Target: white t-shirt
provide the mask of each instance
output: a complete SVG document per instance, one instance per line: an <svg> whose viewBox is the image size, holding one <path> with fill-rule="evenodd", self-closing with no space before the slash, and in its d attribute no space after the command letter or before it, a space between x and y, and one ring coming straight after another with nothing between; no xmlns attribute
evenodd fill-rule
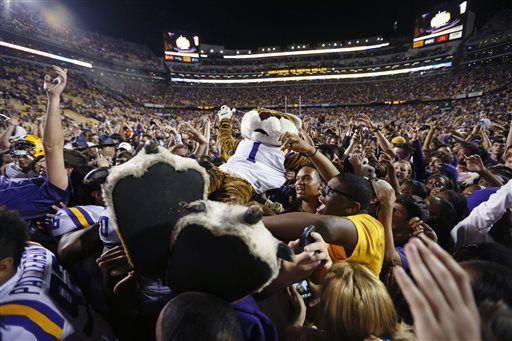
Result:
<svg viewBox="0 0 512 341"><path fill-rule="evenodd" d="M229 158L227 162L218 168L234 176L239 177L249 182L253 187L255 191L259 194L266 192L267 190L279 188L285 183L285 179L284 175L285 171L284 165L285 155L279 146L266 145L259 142L255 142L244 138L239 144L234 154Z"/></svg>
<svg viewBox="0 0 512 341"><path fill-rule="evenodd" d="M84 340L114 340L113 334L110 328L86 303L79 288L71 283L68 273L58 263L53 253L41 246L31 244L25 248L20 264L15 275L0 287L0 340L58 340L69 338Z"/></svg>

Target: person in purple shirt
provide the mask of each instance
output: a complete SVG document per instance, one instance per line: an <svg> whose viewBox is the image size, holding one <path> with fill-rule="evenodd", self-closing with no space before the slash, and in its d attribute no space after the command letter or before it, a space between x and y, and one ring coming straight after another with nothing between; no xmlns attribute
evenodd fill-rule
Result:
<svg viewBox="0 0 512 341"><path fill-rule="evenodd" d="M43 87L46 93L48 102L46 122L44 130L43 143L46 165L46 178L42 177L27 179L9 179L0 175L0 205L18 211L24 220L29 220L43 217L51 210L51 205L57 205L61 202L67 203L71 193L68 175L64 165L64 155L63 151L64 139L59 107L60 101L60 96L66 85L68 70L53 66L56 77L52 79L49 75L45 75Z"/></svg>
<svg viewBox="0 0 512 341"><path fill-rule="evenodd" d="M238 341L244 340L245 333L243 333L241 323L233 308L228 305L229 304L216 296L210 294L199 292L185 292L177 296L168 302L162 310L159 316L156 326L156 341L162 341L203 340L220 341L229 340Z"/></svg>

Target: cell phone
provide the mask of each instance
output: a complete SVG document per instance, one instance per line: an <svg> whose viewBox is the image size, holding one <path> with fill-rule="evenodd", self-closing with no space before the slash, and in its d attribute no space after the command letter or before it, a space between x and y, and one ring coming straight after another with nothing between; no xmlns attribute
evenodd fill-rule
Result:
<svg viewBox="0 0 512 341"><path fill-rule="evenodd" d="M306 304L308 304L313 298L313 294L311 291L307 281L305 280L298 282L293 284L293 286L301 296Z"/></svg>
<svg viewBox="0 0 512 341"><path fill-rule="evenodd" d="M306 246L315 242L315 240L311 235L312 232L316 232L316 228L313 224L304 229L303 233L300 239L299 244L295 251L296 254L304 252L303 251L305 246Z"/></svg>

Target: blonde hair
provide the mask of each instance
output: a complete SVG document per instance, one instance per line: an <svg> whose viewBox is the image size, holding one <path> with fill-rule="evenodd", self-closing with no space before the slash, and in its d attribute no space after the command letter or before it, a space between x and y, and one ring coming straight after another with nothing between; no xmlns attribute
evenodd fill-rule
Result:
<svg viewBox="0 0 512 341"><path fill-rule="evenodd" d="M383 283L369 270L360 264L345 262L339 262L332 267L326 275L320 304L321 316L320 323L326 340L363 340L371 335L379 337L388 337L393 339L402 338L397 334L404 329L398 322L397 312L391 299Z"/></svg>
<svg viewBox="0 0 512 341"><path fill-rule="evenodd" d="M407 176L403 179L410 179L412 176L413 171L412 166L410 162L406 160L401 160L397 161L393 164L402 164L407 167L408 172Z"/></svg>

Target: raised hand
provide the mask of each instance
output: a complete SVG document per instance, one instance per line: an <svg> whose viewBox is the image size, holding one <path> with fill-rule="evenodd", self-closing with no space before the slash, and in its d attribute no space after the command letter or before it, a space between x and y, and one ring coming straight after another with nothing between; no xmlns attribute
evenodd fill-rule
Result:
<svg viewBox="0 0 512 341"><path fill-rule="evenodd" d="M218 111L217 115L220 121L224 120L222 119L226 119L230 120L236 110L235 108L232 109L225 105L221 107L222 108Z"/></svg>
<svg viewBox="0 0 512 341"><path fill-rule="evenodd" d="M392 205L395 203L396 199L395 191L392 187L387 181L383 180L377 180L373 182L372 183L373 187L377 198L381 204L385 204Z"/></svg>
<svg viewBox="0 0 512 341"><path fill-rule="evenodd" d="M386 153L381 153L379 159L379 163L380 163L385 166L388 171L390 171L394 172L394 168L392 159L390 155Z"/></svg>
<svg viewBox="0 0 512 341"><path fill-rule="evenodd" d="M483 172L485 169L485 167L481 158L479 155L470 155L472 156L465 157L466 167L468 171L479 173Z"/></svg>
<svg viewBox="0 0 512 341"><path fill-rule="evenodd" d="M47 95L51 97L59 97L66 85L67 79L67 69L63 69L57 66L53 66L53 70L58 76L52 79L47 73L44 77L44 81L43 88Z"/></svg>
<svg viewBox="0 0 512 341"><path fill-rule="evenodd" d="M60 207L56 205L52 205L51 207L54 212L55 213L47 213L46 216L53 219L58 211L63 208L64 208L68 207L62 202L59 202Z"/></svg>
<svg viewBox="0 0 512 341"><path fill-rule="evenodd" d="M204 135L190 124L186 122L181 124L180 123L179 130L188 135L195 141L201 143L208 143L208 142L204 136Z"/></svg>
<svg viewBox="0 0 512 341"><path fill-rule="evenodd" d="M315 147L310 145L298 136L298 135L287 132L280 136L279 140L282 144L282 148L283 150L287 149L291 150L308 155L312 155L315 151Z"/></svg>
<svg viewBox="0 0 512 341"><path fill-rule="evenodd" d="M363 160L365 155L363 154L357 153L354 153L350 154L348 159L354 168L355 169L361 169Z"/></svg>
<svg viewBox="0 0 512 341"><path fill-rule="evenodd" d="M409 224L410 230L411 228L412 235L417 237L423 234L432 240L432 241L437 242L437 235L433 229L417 217L414 217L410 219Z"/></svg>
<svg viewBox="0 0 512 341"><path fill-rule="evenodd" d="M414 327L418 340L480 340L480 316L472 292L469 276L451 256L434 242L426 240L426 245L417 239L413 239L406 246L406 255L415 281L414 283L401 267L397 267L394 273L398 284L408 303L414 319Z"/></svg>
<svg viewBox="0 0 512 341"><path fill-rule="evenodd" d="M311 232L311 236L315 241L315 242L305 246L304 249L305 252L312 252L315 254L311 258L312 261L321 261L323 269L327 271L333 264L328 252L328 244L324 240L320 234L316 232Z"/></svg>
<svg viewBox="0 0 512 341"><path fill-rule="evenodd" d="M361 118L362 123L372 130L375 129L375 125L369 117L365 114L361 114L360 118Z"/></svg>
<svg viewBox="0 0 512 341"><path fill-rule="evenodd" d="M110 167L111 165L109 161L106 157L99 153L97 153L96 159L96 163L98 167Z"/></svg>

